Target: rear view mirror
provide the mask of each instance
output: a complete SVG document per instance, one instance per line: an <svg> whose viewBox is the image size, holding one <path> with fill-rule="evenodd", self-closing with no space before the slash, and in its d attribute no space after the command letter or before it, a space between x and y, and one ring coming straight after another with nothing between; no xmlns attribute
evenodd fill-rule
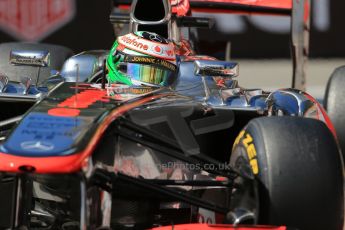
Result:
<svg viewBox="0 0 345 230"><path fill-rule="evenodd" d="M235 62L220 61L208 60L196 60L198 61L194 61L194 65L195 69L194 70L195 75L204 76L221 77L230 78L238 76L239 72L238 64Z"/></svg>
<svg viewBox="0 0 345 230"><path fill-rule="evenodd" d="M47 51L38 51L18 50L12 50L10 53L10 63L14 65L25 65L30 66L45 67L49 66L50 62L50 53Z"/></svg>

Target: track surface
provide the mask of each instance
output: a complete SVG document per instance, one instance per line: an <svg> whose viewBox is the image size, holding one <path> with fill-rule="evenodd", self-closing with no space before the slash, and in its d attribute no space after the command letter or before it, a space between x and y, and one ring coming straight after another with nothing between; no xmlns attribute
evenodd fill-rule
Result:
<svg viewBox="0 0 345 230"><path fill-rule="evenodd" d="M247 88L262 88L268 90L272 90L282 88L291 87L292 73L292 64L290 60L285 59L277 60L272 59L253 60L242 59L233 61L239 61L240 71L240 75L238 78L240 85ZM314 59L308 61L307 68L307 92L318 99L322 99L324 95L326 85L329 77L335 68L345 64L345 59Z"/></svg>

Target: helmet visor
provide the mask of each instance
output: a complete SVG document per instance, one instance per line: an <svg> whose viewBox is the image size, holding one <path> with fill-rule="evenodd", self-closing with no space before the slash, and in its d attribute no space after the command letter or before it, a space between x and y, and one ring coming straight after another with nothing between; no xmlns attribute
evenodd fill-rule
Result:
<svg viewBox="0 0 345 230"><path fill-rule="evenodd" d="M136 84L136 81L143 82L149 84L165 86L168 86L172 81L174 76L174 72L157 66L145 64L135 63L120 63L117 70L131 79L133 84Z"/></svg>
<svg viewBox="0 0 345 230"><path fill-rule="evenodd" d="M176 65L163 59L158 59L153 57L143 56L139 56L125 55L119 52L114 55L118 57L113 59L119 60L115 65L117 70L119 74L125 76L131 80L132 84L137 85L145 84L155 86L167 86L171 85L174 81L176 77Z"/></svg>

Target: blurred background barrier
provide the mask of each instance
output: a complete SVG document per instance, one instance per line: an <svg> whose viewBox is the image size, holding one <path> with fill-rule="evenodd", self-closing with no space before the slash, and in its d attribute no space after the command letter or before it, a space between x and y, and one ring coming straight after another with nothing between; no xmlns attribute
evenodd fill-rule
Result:
<svg viewBox="0 0 345 230"><path fill-rule="evenodd" d="M112 26L109 21L109 16L112 4L111 0L0 0L0 42L19 41L40 42L57 44L69 47L76 52L91 49L109 49L113 42L114 36Z"/></svg>
<svg viewBox="0 0 345 230"><path fill-rule="evenodd" d="M36 41L61 44L72 48L76 51L98 48L105 49L109 48L114 40L114 36L109 19L112 4L112 0L0 0L0 42L5 42L17 40L24 41ZM290 54L288 43L290 39L289 34L290 23L288 17L231 15L221 14L207 14L197 13L203 15L214 17L217 21L211 32L207 29L199 29L200 50L208 53L211 52L220 58L224 56L224 52L227 42L231 41L231 55L236 58L287 58ZM345 0L312 0L312 7L310 57L345 57L345 33L343 24L345 20Z"/></svg>

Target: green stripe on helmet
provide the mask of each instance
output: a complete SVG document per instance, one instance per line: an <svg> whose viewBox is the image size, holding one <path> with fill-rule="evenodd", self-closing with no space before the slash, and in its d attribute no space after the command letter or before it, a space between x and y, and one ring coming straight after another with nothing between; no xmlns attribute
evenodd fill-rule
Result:
<svg viewBox="0 0 345 230"><path fill-rule="evenodd" d="M115 53L118 46L118 42L116 40L114 44L115 45L113 45L107 58L106 64L108 69L108 80L111 82L120 82L124 84L131 85L132 85L132 83L130 79L125 75L121 74L118 70L117 72L117 68L121 60L120 59L116 60L114 60L114 58L113 54Z"/></svg>

